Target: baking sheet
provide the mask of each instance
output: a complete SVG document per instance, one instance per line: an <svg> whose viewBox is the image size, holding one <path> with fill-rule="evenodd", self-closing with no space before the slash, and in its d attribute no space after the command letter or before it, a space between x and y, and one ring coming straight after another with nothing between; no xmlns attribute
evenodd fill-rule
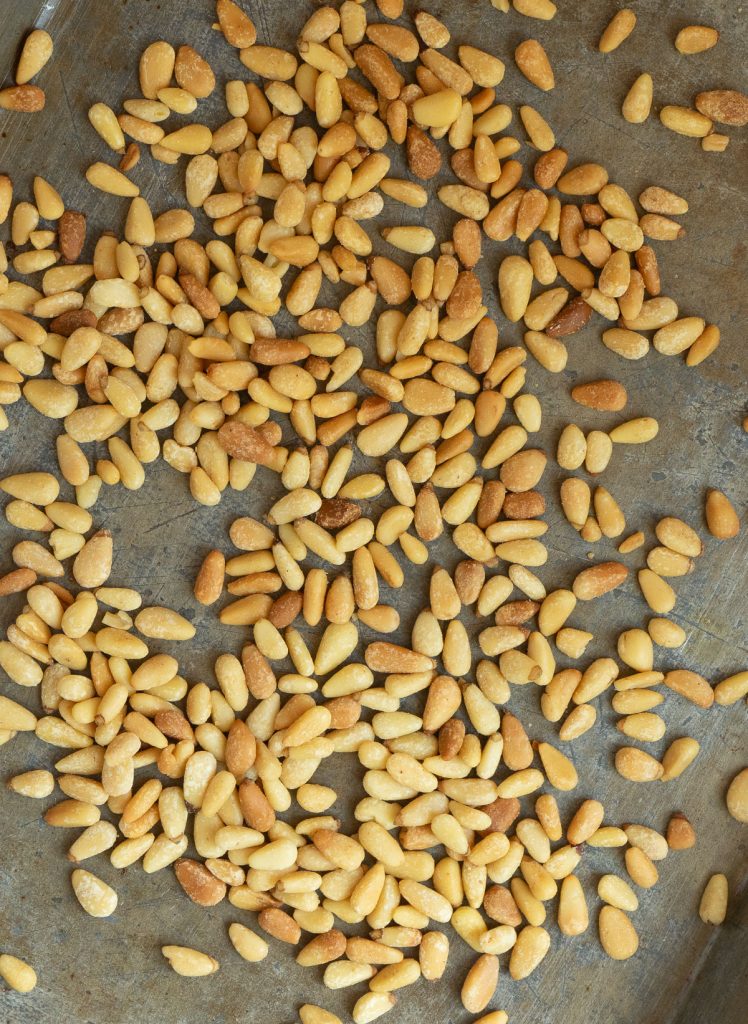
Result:
<svg viewBox="0 0 748 1024"><path fill-rule="evenodd" d="M731 146L723 155L702 153L698 142L667 133L654 115L642 126L627 125L619 106L635 76L648 69L655 78L655 111L665 103L688 104L697 90L744 86L745 17L733 3L637 2L638 27L621 49L606 58L595 50L598 37L616 5L559 3L560 13L550 24L499 13L485 0L427 2L420 5L446 21L454 41L484 46L508 64L499 95L504 102L537 105L575 161L600 160L633 197L650 183L669 187L690 200L684 240L657 244L665 289L683 310L720 324L723 342L715 354L697 370L653 353L638 364L620 361L602 346L599 318L569 342L569 367L557 377L528 359L528 388L543 402L545 443L553 446L562 426L573 419L586 429L602 425L601 416L571 403L572 384L608 374L625 382L630 394L626 415L657 414L662 429L651 445L617 450L603 481L619 501L631 530L651 531L660 514L677 514L704 532L702 511L705 486L723 487L743 514L748 493L742 420L745 382L745 133L730 128ZM552 948L541 968L523 983L513 983L504 969L492 1007L507 1009L512 1024L597 1019L608 1024L681 1024L695 1020L735 1024L745 1018L746 830L726 814L723 797L728 781L746 762L745 704L703 712L671 695L664 706L669 738L692 734L703 744L698 762L677 781L647 787L624 783L611 766L617 738L607 695L597 701L599 724L570 747L581 776L577 791L559 801L567 811L588 795L604 801L609 823L640 822L664 830L671 810L684 810L698 830L697 848L667 857L656 889L639 895L640 954L623 965L607 960L596 941L596 879L606 871L623 871L621 851L586 851L579 873L589 897L591 924L586 937L565 940L551 922ZM142 1021L289 1024L301 1002L317 1002L345 1017L360 991L327 992L319 971L299 969L288 949L271 940L271 955L261 965L244 964L229 945L227 922L253 919L227 904L205 911L185 899L170 870L146 877L138 865L117 873L104 856L87 865L116 887L121 901L113 919L86 918L72 895L65 852L73 835L44 826L40 813L58 798L31 802L0 789L0 946L31 961L40 981L32 996L0 995L0 1019L12 1024L138 1024ZM82 178L87 164L111 156L87 123L86 110L99 99L118 109L123 98L137 95L137 61L142 48L157 37L193 45L211 61L220 82L247 74L234 54L213 30L211 0L1 0L0 66L8 81L22 35L38 14L55 39L55 57L39 78L49 99L43 115L0 113L0 172L11 173L20 199L38 172L60 187L68 207L87 210L90 235L122 224L128 204L94 192ZM186 678L211 680L210 665L219 651L240 649L245 631L218 627L214 610L198 608L191 596L192 579L208 547L230 549L225 528L239 514L262 514L277 486L267 474L247 494L228 494L216 510L194 505L183 477L159 462L139 492L105 488L93 515L115 535L114 581L140 589L147 603L167 602L198 624L198 639L177 652ZM746 530L736 542L711 541L693 576L676 583L680 599L673 617L689 634L681 652L658 651L656 667L692 667L714 681L746 666ZM407 988L386 1020L396 1024L463 1024L470 1017L459 1004L458 989L474 955L453 932L450 966L444 981ZM550 461L542 486L549 505L551 561L540 573L549 588L564 584L589 558L615 557L612 544L585 545L562 518L556 497L562 473ZM54 425L21 403L8 409L12 427L0 437L0 474L56 466L53 451ZM611 651L619 630L645 624L649 616L632 577L617 593L575 613L573 622L596 633L583 662ZM312 3L245 0L262 42L290 46ZM510 57L519 40L533 36L545 45L556 72L556 91L542 95L521 77ZM217 956L222 969L207 981L180 979L167 968L159 946L172 942L193 945ZM133 175L156 212L182 201L177 172L151 162L147 152ZM705 880L716 870L728 874L732 899L727 923L717 930L701 924L696 911ZM57 752L22 735L0 750L2 776L52 763ZM722 31L716 50L684 58L671 45L678 28L705 20ZM553 740L556 730L540 716L534 687L514 690L511 706L535 738ZM514 249L484 240L483 280L505 344L522 334L497 314L494 285L499 258ZM402 612L403 638L422 602L426 576L409 569L409 586L392 597ZM344 814L356 797L348 791L352 758L337 758L318 775L345 792L335 810ZM7 571L18 534L1 519L0 571ZM452 216L432 199L437 237L446 237ZM216 125L224 115L219 88L203 109ZM3 629L21 609L19 599L4 599L0 611ZM447 544L433 549L441 564L454 564L456 551ZM374 230L403 216L390 202ZM641 566L647 546L625 560L633 569ZM368 348L372 332L344 332ZM18 696L6 679L0 691Z"/></svg>

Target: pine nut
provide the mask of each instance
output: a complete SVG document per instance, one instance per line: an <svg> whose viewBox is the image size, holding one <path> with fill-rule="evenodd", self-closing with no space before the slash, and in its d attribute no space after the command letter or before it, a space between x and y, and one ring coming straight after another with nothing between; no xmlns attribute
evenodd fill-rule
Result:
<svg viewBox="0 0 748 1024"><path fill-rule="evenodd" d="M2 953L0 957L0 976L7 985L14 991L24 994L31 992L37 985L37 976L35 971L28 963L9 953Z"/></svg>
<svg viewBox="0 0 748 1024"><path fill-rule="evenodd" d="M723 924L727 913L728 901L728 883L724 874L714 874L710 878L703 892L699 906L699 916L704 923L715 925Z"/></svg>
<svg viewBox="0 0 748 1024"><path fill-rule="evenodd" d="M622 9L615 14L602 33L598 46L599 52L608 53L618 48L632 32L636 24L636 14L629 9Z"/></svg>
<svg viewBox="0 0 748 1024"><path fill-rule="evenodd" d="M621 960L627 960L637 952L639 942L637 933L626 914L616 906L606 905L601 909L598 922L600 942L604 950L612 959Z"/></svg>
<svg viewBox="0 0 748 1024"><path fill-rule="evenodd" d="M109 917L117 907L117 895L115 891L94 875L82 869L77 869L72 872L71 880L76 897L85 911L93 917Z"/></svg>
<svg viewBox="0 0 748 1024"><path fill-rule="evenodd" d="M164 945L161 950L164 956L168 961L171 968L178 974L184 977L203 977L214 973L220 968L217 960L205 953L189 947L174 945Z"/></svg>
<svg viewBox="0 0 748 1024"><path fill-rule="evenodd" d="M740 528L740 524L737 514L729 500L723 493L715 489L709 489L707 493L705 510L707 525L713 536L719 539L729 539L738 535Z"/></svg>
<svg viewBox="0 0 748 1024"><path fill-rule="evenodd" d="M518 932L516 945L512 948L510 957L509 970L511 977L515 980L520 980L531 974L546 955L550 947L550 934L541 927L527 925Z"/></svg>
<svg viewBox="0 0 748 1024"><path fill-rule="evenodd" d="M681 54L694 54L702 52L715 46L719 39L719 32L712 27L700 25L691 25L679 30L674 42L675 47Z"/></svg>

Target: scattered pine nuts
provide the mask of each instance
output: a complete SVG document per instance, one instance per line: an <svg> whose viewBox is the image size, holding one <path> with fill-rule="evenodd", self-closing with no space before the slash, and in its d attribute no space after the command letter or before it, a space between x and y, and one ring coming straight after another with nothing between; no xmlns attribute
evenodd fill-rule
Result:
<svg viewBox="0 0 748 1024"><path fill-rule="evenodd" d="M11 551L16 568L0 578L0 597L23 592L26 603L0 643L0 665L13 683L38 692L19 702L0 695L0 740L23 730L64 751L54 767L19 773L8 787L30 799L65 794L43 817L54 828L82 828L67 852L74 865L108 851L111 866L169 867L194 904L254 911L261 931L298 949L298 964L323 967L328 988L368 983L352 1009L355 1024L376 1020L394 1007L398 990L445 973L450 940L429 925L449 922L477 955L460 990L464 1008L482 1014L495 994L503 952L514 980L531 975L551 949L544 904L558 895L558 929L570 937L587 931L590 911L576 868L584 847L624 846L627 873L642 888L657 884L657 860L696 841L687 819L673 815L666 838L643 825L604 825L611 809L585 798L565 826L548 786L568 793L581 782L572 759L550 742L533 743L507 705L516 686L537 684L543 714L570 743L596 725L594 699L610 687L620 733L644 744L663 738L667 721L653 710L672 691L702 709L736 703L746 695L746 672L712 684L690 669L656 670L654 644L676 650L687 635L664 617L619 633L619 665L609 658L557 671L555 648L578 660L594 637L583 629L583 605L626 584L630 570L620 561L596 561L550 594L534 571L547 563L543 449L527 445L544 421L539 400L526 390L526 348L549 373L566 368L565 341L601 315L605 347L625 359L682 354L696 366L719 345L719 329L662 297L655 253L646 242L679 239L688 202L662 186L648 186L635 203L598 162L571 166L542 112L527 104L517 110L529 142L542 153L532 170L536 188L522 189L521 141L505 135L513 110L499 100L505 62L468 44L447 57L448 28L426 11L415 14L416 34L400 24L368 22L363 4L318 8L301 29L295 54L257 43L257 27L234 0L216 0L216 27L262 83L227 82L228 119L214 130L202 122L199 103L214 93L217 75L196 49L156 41L140 57L140 98L125 101L122 114L99 102L88 111L89 123L121 163L93 162L85 174L91 187L130 201L122 238L105 233L85 264L86 222L44 178L33 179L34 204L14 201L11 179L0 176L0 222L10 219L14 274L43 273L41 291L2 275L0 429L20 396L63 428L56 451L63 487L54 473L15 473L0 480L9 524L28 533ZM242 516L228 530L236 554L208 550L194 579L195 602L217 611L222 625L243 627L241 655L221 651L214 664L215 686L183 678L177 658L149 644L193 640L192 610L145 604L138 592L111 584L114 538L91 514L103 485L138 490L159 456L181 473L198 504L217 506L227 493L279 481L263 522ZM623 536L627 517L608 487L581 479L607 470L616 445L647 443L659 434L658 420L644 415L591 430L568 423L558 440L557 461L571 476L560 487L564 515L588 544ZM704 547L694 528L672 515L659 520L638 584L657 616L670 613L677 597L667 580L692 572ZM461 218L446 241L417 217L372 230L385 196L417 211L430 201L424 185L390 176L389 140L402 145L410 173L425 183L443 170L442 138L458 183L440 184L435 198ZM745 96L717 89L660 112L662 124L716 152L725 148L712 123L746 123ZM638 950L635 891L614 874L598 883L600 943L612 959L628 959ZM437 567L409 642L394 643L404 560L424 565L442 534L465 556L453 572ZM201 244L190 209L151 210L136 180L141 145L162 163L185 164L185 200L212 221L211 239ZM698 757L698 740L679 736L657 757L628 745L614 754L618 774L631 782L675 780ZM496 284L507 321L525 324L524 345L501 342L475 267L482 256L482 230L492 242L517 238L528 251L502 257ZM342 794L313 780L319 765L336 752L355 754L366 771L353 834L332 814ZM25 41L14 86L0 91L0 108L32 112L44 108L43 90L28 84L52 56L52 38L37 30ZM624 383L607 377L574 386L571 399L595 413L622 413L629 400ZM113 915L119 896L98 876L76 866L70 880L81 907L95 918ZM554 69L541 42L526 38L513 53L518 70L541 92L555 88ZM220 969L213 956L187 946L161 948L176 974L204 978ZM723 540L739 533L738 516L723 493L710 489L705 504L708 530ZM641 124L651 113L653 78L642 73L623 102L625 120ZM236 921L228 935L239 957L252 964L268 956L268 942ZM701 920L721 924L727 909L726 879L713 877L701 898ZM622 9L602 33L598 50L610 54L632 33L637 16ZM24 962L3 953L0 974L17 991L31 991L37 976ZM680 53L698 53L717 43L716 30L690 25L675 40ZM377 367L372 369L345 332L375 322ZM462 606L494 619L477 637L484 657L475 664ZM551 0L513 0L516 13L543 22L557 14ZM745 770L725 793L731 816L746 821ZM323 1007L304 1004L301 1024L341 1024ZM318 304L324 280L348 288L334 308ZM401 18L401 0L377 0L382 18ZM299 322L278 338L274 318L282 312ZM342 928L366 919L370 936L347 937ZM625 555L645 542L639 530L618 545ZM283 816L297 804L308 815L292 827ZM320 131L294 120L307 107ZM498 1009L480 1024L507 1024ZM519 424L501 424L508 403ZM39 377L49 356L54 379ZM408 271L397 253L418 257ZM137 776L154 764L160 777Z"/></svg>

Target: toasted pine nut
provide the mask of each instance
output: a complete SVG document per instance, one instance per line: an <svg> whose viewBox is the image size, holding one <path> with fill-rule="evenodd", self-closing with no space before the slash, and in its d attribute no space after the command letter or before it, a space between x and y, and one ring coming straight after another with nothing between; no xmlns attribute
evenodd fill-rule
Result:
<svg viewBox="0 0 748 1024"><path fill-rule="evenodd" d="M712 27L701 25L691 25L679 30L674 42L675 47L681 54L693 54L702 52L715 46L719 39L719 32Z"/></svg>
<svg viewBox="0 0 748 1024"><path fill-rule="evenodd" d="M721 491L710 488L707 492L705 510L707 525L712 535L719 539L729 539L738 535L740 528L740 524L737 514L729 500Z"/></svg>

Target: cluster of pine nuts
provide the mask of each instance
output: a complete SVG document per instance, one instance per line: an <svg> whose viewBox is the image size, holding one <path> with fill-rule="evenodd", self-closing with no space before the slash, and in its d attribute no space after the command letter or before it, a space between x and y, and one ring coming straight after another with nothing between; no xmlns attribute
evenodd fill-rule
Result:
<svg viewBox="0 0 748 1024"><path fill-rule="evenodd" d="M43 111L46 101L44 89L31 84L31 79L41 72L51 58L53 51L53 41L49 34L42 30L33 30L25 40L17 65L15 76L15 85L0 90L0 109L29 113Z"/></svg>
<svg viewBox="0 0 748 1024"><path fill-rule="evenodd" d="M670 851L690 849L697 839L688 818L674 812L665 836L644 824L615 824L598 799L580 799L565 826L554 795L578 788L578 770L558 745L533 742L507 706L515 686L537 685L542 714L568 744L596 725L595 699L609 690L622 735L645 745L665 736L666 722L656 711L670 691L700 709L737 704L748 695L748 670L712 684L692 670L655 670L655 648L680 648L687 634L669 617L677 597L668 579L690 574L704 547L696 530L676 516L663 516L637 581L654 619L619 635L616 656L559 669L556 653L581 660L593 634L569 623L578 603L602 598L630 575L624 561L599 561L579 571L568 589L548 591L535 571L547 562L543 449L528 445L543 423L540 402L527 389L527 352L548 373L565 369L567 339L600 315L606 349L624 360L681 353L695 367L717 348L720 330L663 295L653 242L679 239L688 203L663 187L648 187L636 203L596 162L572 166L540 111L521 105L519 119L538 156L530 170L517 158L524 143L506 133L514 113L497 99L503 61L468 44L445 56L450 30L430 13L416 13L414 29L368 18L372 4L350 0L318 8L301 29L295 53L257 43L255 26L234 0L216 0L217 27L251 75L224 86L229 119L214 131L192 116L217 86L213 69L192 47L153 42L139 61L141 97L125 100L120 115L101 102L89 109L90 124L119 162L95 161L85 175L93 188L129 200L123 234L102 234L85 264L86 220L42 177L34 180L34 202L14 202L12 179L0 176L0 224L10 217L14 259L0 258L0 430L11 426L5 410L21 398L63 427L55 445L60 476L38 470L0 478L9 524L42 540L22 539L11 549L14 568L0 578L0 599L22 594L24 603L0 645L0 669L41 707L0 694L0 744L27 730L62 753L53 766L12 776L10 789L32 799L64 794L43 816L50 826L79 830L68 851L73 892L87 914L107 918L117 909L118 893L84 865L104 853L116 869L172 870L192 902L255 913L259 932L236 920L228 935L239 956L254 963L269 955L264 934L296 948L300 965L322 967L328 989L366 985L351 1011L355 1024L371 1022L394 1007L398 989L443 976L449 953L446 923L478 955L460 990L464 1009L481 1015L495 999L502 953L517 981L533 973L550 949L546 904L558 897L556 920L563 936L579 936L590 926L587 896L575 871L590 850L619 848L625 873L599 877L598 939L610 958L627 960L640 946L632 916ZM186 617L112 581L113 537L91 514L104 485L137 490L159 457L187 478L193 499L208 507L257 481L275 496L263 521L240 515L229 528L233 552L207 551L194 584L194 598L246 643L214 659L215 686L183 678L177 657L149 645L189 642L197 631ZM657 419L640 415L585 432L570 423L558 438L557 461L568 472L604 473L617 445L646 443L658 435ZM560 487L562 513L588 543L623 536L626 516L609 490L572 475ZM401 626L395 595L407 582L403 564L427 565L430 545L447 534L462 558L453 573L437 565L407 646L386 639ZM640 783L679 777L700 753L696 738L677 737L659 760L640 746L620 746L614 764L622 778ZM185 206L154 214L131 176L144 149L164 164L185 163ZM514 238L528 248L500 259L497 296L505 320L524 327L524 344L502 344L475 270L484 248ZM331 811L340 794L313 777L334 754L355 755L366 772L351 831ZM47 33L33 32L23 50L14 87L0 92L0 106L31 112L44 104L28 83L53 52ZM573 400L604 415L623 413L629 397L622 382L608 378L576 385ZM426 225L427 183L443 169L445 142L456 181L436 188L436 199L459 217L445 242ZM518 69L541 92L554 87L553 69L541 43L528 38L514 51ZM726 494L708 490L704 517L715 539L736 537L741 523ZM165 944L162 955L184 977L212 976L220 963L204 951ZM698 907L703 922L720 924L727 909L727 878L711 877ZM23 960L2 953L0 975L15 991L31 991L37 976ZM735 821L748 822L748 767L729 784L725 806ZM379 230L389 255L377 254L369 223L382 213L386 198L399 205L397 224ZM376 368L348 335L376 321ZM619 11L599 44L608 53L634 28ZM533 19L553 18L551 0L513 0L514 10ZM301 1024L340 1024L334 1013L305 1004ZM390 142L404 148L409 177L391 177ZM376 0L382 19L401 18L403 0ZM197 241L194 209L212 221L211 240ZM646 542L638 529L617 545L623 557ZM299 330L279 338L273 318L282 312ZM98 443L108 450L92 467L85 448ZM506 1024L506 1013L492 1009L481 1024ZM327 286L335 286L336 305L321 304ZM367 938L343 929L366 922Z"/></svg>
<svg viewBox="0 0 748 1024"><path fill-rule="evenodd" d="M669 104L662 107L659 114L660 121L668 129L683 136L701 139L701 149L707 152L724 152L729 144L729 136L714 131L715 124L742 127L748 122L748 98L738 91L726 89L714 89L696 94L693 108ZM629 124L640 124L646 121L651 111L653 100L653 76L645 71L635 79L622 103L622 115ZM698 54L714 48L719 39L719 32L712 27L704 25L691 25L681 28L674 40L675 49L682 55ZM617 49L633 32L637 19L634 11L628 8L617 11L602 34L598 46L600 52L607 54Z"/></svg>
<svg viewBox="0 0 748 1024"><path fill-rule="evenodd" d="M734 89L714 89L700 92L694 97L694 107L667 104L660 109L659 117L662 124L675 133L700 140L702 151L723 153L729 145L729 136L715 131L715 124L743 128L748 122L748 97ZM553 73L542 46L535 40L525 40L516 50L515 59L519 68L532 83L543 89L553 88ZM647 120L652 108L654 85L651 73L643 72L637 76L624 99L621 112L629 124L641 124ZM719 41L719 31L708 25L689 25L681 28L673 41L676 50L683 55L699 54L712 49ZM603 55L613 52L632 34L637 22L636 12L628 8L617 10L600 36L598 48ZM556 5L550 0L512 0L510 9L510 0L491 0L492 6L505 13L513 10L529 18L544 21L552 20L557 12ZM402 8L402 4L395 2L392 6Z"/></svg>

